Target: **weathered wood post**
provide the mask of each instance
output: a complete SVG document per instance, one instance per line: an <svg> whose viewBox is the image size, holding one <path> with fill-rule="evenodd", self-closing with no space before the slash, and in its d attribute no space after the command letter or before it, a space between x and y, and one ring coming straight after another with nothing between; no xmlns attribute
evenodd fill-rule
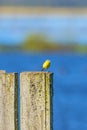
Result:
<svg viewBox="0 0 87 130"><path fill-rule="evenodd" d="M53 84L52 82L53 74L49 72L22 72L20 76L20 90L21 100L20 98L21 105L20 103L21 108L20 121L21 130L53 130L52 126L53 124L52 115L53 117L52 108L52 90Z"/></svg>
<svg viewBox="0 0 87 130"><path fill-rule="evenodd" d="M17 96L18 86L17 81L18 83L17 73L9 73L9 74L4 71L0 71L0 130L18 130L18 106L17 99L18 101L17 97L19 96Z"/></svg>

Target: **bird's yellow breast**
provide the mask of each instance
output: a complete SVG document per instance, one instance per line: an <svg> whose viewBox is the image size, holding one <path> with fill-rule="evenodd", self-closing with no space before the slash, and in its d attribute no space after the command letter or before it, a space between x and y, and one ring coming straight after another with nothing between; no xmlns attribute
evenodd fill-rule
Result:
<svg viewBox="0 0 87 130"><path fill-rule="evenodd" d="M45 69L49 68L51 64L50 60L46 60L43 64L43 68Z"/></svg>

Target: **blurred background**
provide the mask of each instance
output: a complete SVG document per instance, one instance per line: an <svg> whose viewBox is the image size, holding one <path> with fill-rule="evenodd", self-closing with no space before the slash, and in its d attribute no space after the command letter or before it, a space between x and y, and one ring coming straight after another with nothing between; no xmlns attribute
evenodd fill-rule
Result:
<svg viewBox="0 0 87 130"><path fill-rule="evenodd" d="M54 72L54 94L53 101L54 101L53 105L54 120L53 124L54 126L54 130L87 130L87 7L86 9L87 4L87 0L53 0L55 1L49 0L17 0L13 1L9 0L1 0L0 3L0 69L8 72L12 72L33 71L41 71L42 64L46 59L50 59L52 63L49 71ZM19 90L20 92L20 87Z"/></svg>

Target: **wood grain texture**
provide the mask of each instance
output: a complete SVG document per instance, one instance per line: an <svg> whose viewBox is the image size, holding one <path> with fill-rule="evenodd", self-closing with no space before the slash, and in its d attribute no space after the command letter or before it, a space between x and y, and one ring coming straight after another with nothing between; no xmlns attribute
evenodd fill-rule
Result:
<svg viewBox="0 0 87 130"><path fill-rule="evenodd" d="M17 92L18 88L17 81L18 83L17 74L15 73L9 73L9 74L4 71L0 71L0 130L18 130L18 110L17 105L18 107L17 103L18 105L17 100L18 100L17 97Z"/></svg>
<svg viewBox="0 0 87 130"><path fill-rule="evenodd" d="M21 111L20 120L21 130L52 130L52 122L50 121L54 121L50 118L52 118L51 113L52 115L51 103L52 101L51 88L53 84L52 83L52 73L48 72L22 72L20 76L20 84L21 104Z"/></svg>

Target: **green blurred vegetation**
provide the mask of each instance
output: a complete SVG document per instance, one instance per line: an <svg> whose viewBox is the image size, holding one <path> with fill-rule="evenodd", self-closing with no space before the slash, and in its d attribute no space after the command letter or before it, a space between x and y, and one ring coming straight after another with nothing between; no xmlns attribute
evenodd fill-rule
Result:
<svg viewBox="0 0 87 130"><path fill-rule="evenodd" d="M75 47L75 52L86 53L87 53L87 45L84 45L79 44L75 45L74 49Z"/></svg>
<svg viewBox="0 0 87 130"><path fill-rule="evenodd" d="M72 52L83 53L87 53L87 45L85 44L86 45L82 45L78 43L69 43L67 44L57 43L50 40L45 36L41 34L31 34L33 35L28 35L24 40L23 42L18 45L6 45L2 43L1 45L0 43L0 51L23 51L36 52L40 52L44 51L48 52L52 51L50 52L57 52L55 51L60 52L58 51L63 52Z"/></svg>
<svg viewBox="0 0 87 130"><path fill-rule="evenodd" d="M22 50L31 51L37 51L35 52L40 51L49 51L57 49L55 48L59 46L56 44L55 45L50 42L52 41L48 41L46 37L47 36L39 35L41 34L37 35L39 34L34 34L29 36L22 42L21 47Z"/></svg>

